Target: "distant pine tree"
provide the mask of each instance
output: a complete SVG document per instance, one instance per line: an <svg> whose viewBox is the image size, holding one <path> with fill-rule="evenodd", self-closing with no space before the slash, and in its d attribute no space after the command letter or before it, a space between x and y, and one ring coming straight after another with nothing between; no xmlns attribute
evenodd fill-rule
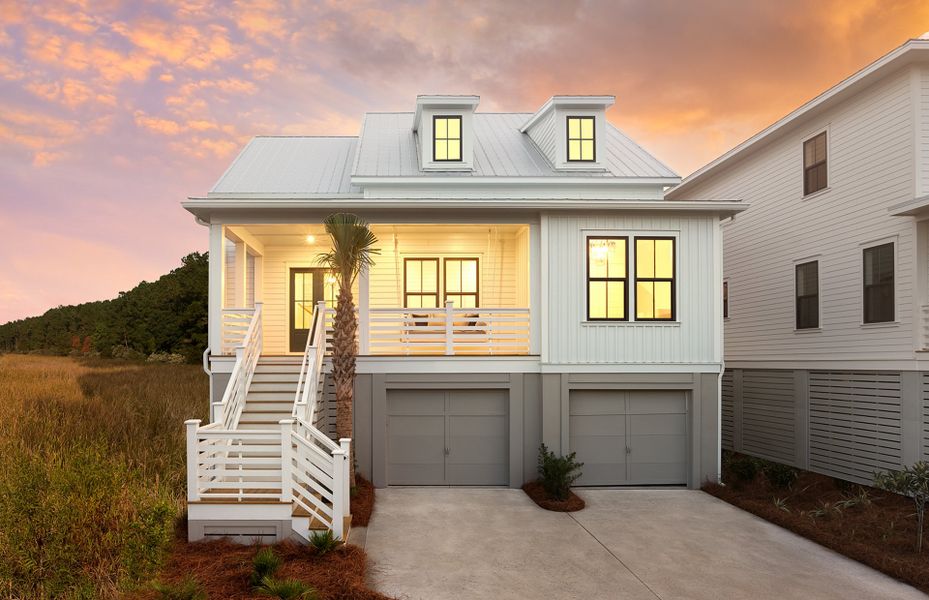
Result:
<svg viewBox="0 0 929 600"><path fill-rule="evenodd" d="M137 353L147 355L155 351L181 354L190 362L198 362L207 343L208 285L208 254L192 253L182 259L182 266L150 283L144 281L128 292L120 292L118 298L50 309L42 315L10 322L0 326L0 352L37 352L63 355L73 351L85 354L95 351L106 357L112 356L115 348L121 356Z"/></svg>

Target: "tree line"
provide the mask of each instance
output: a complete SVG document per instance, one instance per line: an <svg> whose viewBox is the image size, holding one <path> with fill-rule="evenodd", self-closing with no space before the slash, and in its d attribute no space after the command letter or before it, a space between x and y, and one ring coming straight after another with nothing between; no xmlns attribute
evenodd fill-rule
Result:
<svg viewBox="0 0 929 600"><path fill-rule="evenodd" d="M141 357L159 353L181 355L189 362L198 362L207 344L208 302L208 253L192 253L182 258L182 265L153 282L143 282L127 292L120 292L117 298L54 308L39 316L13 321L0 326L0 352L98 355L105 357Z"/></svg>

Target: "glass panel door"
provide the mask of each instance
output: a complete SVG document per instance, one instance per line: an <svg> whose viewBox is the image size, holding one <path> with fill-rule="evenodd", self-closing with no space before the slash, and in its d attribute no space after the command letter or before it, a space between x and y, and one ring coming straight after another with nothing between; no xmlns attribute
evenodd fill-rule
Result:
<svg viewBox="0 0 929 600"><path fill-rule="evenodd" d="M289 275L289 303L290 307L289 334L290 341L289 348L291 352L303 352L313 323L313 310L318 301L324 300L324 291L325 269L313 268L291 268Z"/></svg>

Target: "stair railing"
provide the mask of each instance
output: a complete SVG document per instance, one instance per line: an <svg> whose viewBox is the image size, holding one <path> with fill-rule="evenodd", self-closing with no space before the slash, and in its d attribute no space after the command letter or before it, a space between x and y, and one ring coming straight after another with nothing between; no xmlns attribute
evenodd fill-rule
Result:
<svg viewBox="0 0 929 600"><path fill-rule="evenodd" d="M261 353L263 340L262 313L262 304L256 301L254 313L240 345L235 348L236 359L227 385L221 401L213 404L211 418L212 423L222 423L222 430L233 430L237 428L241 414L244 408L247 394L250 385Z"/></svg>
<svg viewBox="0 0 929 600"><path fill-rule="evenodd" d="M324 301L319 301L314 309L312 323L312 328L308 336L297 386L292 416L315 425L315 418L319 400L319 390L322 374L322 367L326 352L326 314L327 308Z"/></svg>

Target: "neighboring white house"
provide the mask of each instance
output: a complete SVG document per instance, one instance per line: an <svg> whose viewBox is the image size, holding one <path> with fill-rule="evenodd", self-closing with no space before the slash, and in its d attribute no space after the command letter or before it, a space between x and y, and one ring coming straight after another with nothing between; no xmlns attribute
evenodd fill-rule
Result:
<svg viewBox="0 0 929 600"><path fill-rule="evenodd" d="M752 208L724 224L725 374L723 385L722 446L854 481L870 482L875 471L896 468L927 457L929 447L929 223L929 38L909 41L833 87L690 176L665 196L672 201L724 198L745 200Z"/></svg>
<svg viewBox="0 0 929 600"><path fill-rule="evenodd" d="M469 485L518 487L536 477L537 450L543 442L557 453L576 451L584 466L580 485L699 485L718 476L719 377L722 363L721 221L744 208L737 202L666 200L664 194L680 177L605 120L613 96L554 96L535 113L480 113L477 96L419 96L413 112L366 114L358 137L257 137L251 141L207 195L183 203L210 232L209 353L204 357L212 382L212 424L188 423L190 538L228 534L277 538L322 526L344 533L341 516L348 514L344 477L347 443L331 443L332 401L325 379L325 347L333 300L331 277L314 261L328 241L321 224L329 213L350 211L366 218L379 240L375 266L361 276L355 294L360 322L354 429L358 470L377 485Z"/></svg>

